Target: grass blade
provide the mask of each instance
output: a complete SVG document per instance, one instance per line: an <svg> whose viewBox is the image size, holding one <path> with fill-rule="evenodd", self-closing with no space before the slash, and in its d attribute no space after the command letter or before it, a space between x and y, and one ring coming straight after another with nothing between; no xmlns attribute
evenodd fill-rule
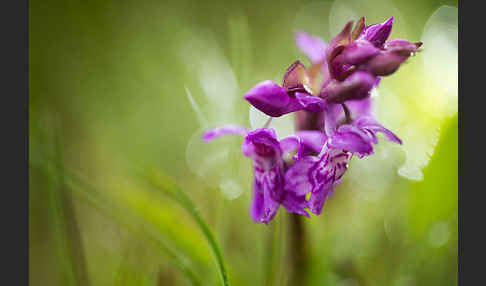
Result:
<svg viewBox="0 0 486 286"><path fill-rule="evenodd" d="M228 276L225 267L223 256L213 234L212 233L209 227L202 217L195 205L186 193L179 187L175 183L172 179L164 174L152 170L149 176L146 175L142 175L151 185L157 189L162 191L170 197L179 203L189 212L200 228L206 238L216 260L223 286L229 286Z"/></svg>

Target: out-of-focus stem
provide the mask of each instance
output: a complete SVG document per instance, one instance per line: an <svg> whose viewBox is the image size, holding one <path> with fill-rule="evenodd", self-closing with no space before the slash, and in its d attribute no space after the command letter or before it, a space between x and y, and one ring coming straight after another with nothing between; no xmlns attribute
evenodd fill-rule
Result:
<svg viewBox="0 0 486 286"><path fill-rule="evenodd" d="M289 286L300 285L306 285L308 262L309 245L305 226L304 217L291 213L289 216L289 232L290 234L288 242L289 260ZM302 130L322 130L322 114L303 110L297 112L295 118L295 128L297 131Z"/></svg>
<svg viewBox="0 0 486 286"><path fill-rule="evenodd" d="M307 238L304 224L302 216L295 214L290 213L289 216L289 230L290 234L289 241L289 262L290 268L288 284L290 286L302 285L306 285L307 258L307 248L308 244L306 242Z"/></svg>

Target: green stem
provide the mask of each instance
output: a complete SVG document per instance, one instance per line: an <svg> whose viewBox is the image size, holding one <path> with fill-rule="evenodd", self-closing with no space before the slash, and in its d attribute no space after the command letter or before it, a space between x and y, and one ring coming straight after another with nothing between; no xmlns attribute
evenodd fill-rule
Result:
<svg viewBox="0 0 486 286"><path fill-rule="evenodd" d="M297 285L307 285L308 256L310 245L308 242L307 234L305 228L304 219L301 215L290 213L289 216L289 233L290 233L288 241L289 261L289 266L290 264L288 285L292 286ZM295 128L297 131L304 130L321 130L323 126L319 126L319 114L302 110L297 115L295 118ZM346 114L347 108L348 107L343 106Z"/></svg>
<svg viewBox="0 0 486 286"><path fill-rule="evenodd" d="M297 214L289 213L289 230L290 234L289 241L289 259L291 268L289 274L289 280L288 285L292 286L297 285L306 285L307 258L306 239L306 234L302 216Z"/></svg>
<svg viewBox="0 0 486 286"><path fill-rule="evenodd" d="M268 127L272 121L273 117L269 117L262 128L268 128Z"/></svg>

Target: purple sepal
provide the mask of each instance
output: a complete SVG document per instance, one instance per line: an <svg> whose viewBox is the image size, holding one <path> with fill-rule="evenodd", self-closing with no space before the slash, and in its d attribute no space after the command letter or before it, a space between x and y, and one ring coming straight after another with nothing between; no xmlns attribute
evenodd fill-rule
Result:
<svg viewBox="0 0 486 286"><path fill-rule="evenodd" d="M335 61L341 61L345 64L355 65L359 65L367 61L377 55L381 51L368 41L364 40L357 40L347 45L340 55L336 57Z"/></svg>
<svg viewBox="0 0 486 286"><path fill-rule="evenodd" d="M351 124L344 124L339 127L328 140L327 145L330 148L345 150L353 153L361 158L373 154L373 145L379 142L375 133L382 132L388 140L402 145L401 139L397 137L394 133L384 127L373 118L369 116L364 116L357 119Z"/></svg>
<svg viewBox="0 0 486 286"><path fill-rule="evenodd" d="M317 215L319 215L322 213L322 209L325 202L328 196L332 193L333 187L331 186L329 187L324 189L318 192L311 193L308 203L309 207L309 210L313 213Z"/></svg>
<svg viewBox="0 0 486 286"><path fill-rule="evenodd" d="M358 40L362 39L366 40L370 42L377 47L381 47L385 42L389 36L391 32L393 24L394 17L391 17L382 23L380 23L364 27L361 34L358 38Z"/></svg>
<svg viewBox="0 0 486 286"><path fill-rule="evenodd" d="M384 49L389 52L392 52L407 56L416 51L422 46L422 42L412 43L406 40L400 39L394 39L387 41L384 45Z"/></svg>
<svg viewBox="0 0 486 286"><path fill-rule="evenodd" d="M353 153L359 156L360 158L366 156L373 154L372 140L364 131L350 124L346 124L341 126L340 126L333 136L330 137L328 143L328 147L338 149L345 150Z"/></svg>
<svg viewBox="0 0 486 286"><path fill-rule="evenodd" d="M258 223L262 223L266 224L273 219L279 207L279 203L273 200L270 195L268 191L269 190L265 191L260 184L255 179L253 189L253 198L250 207L250 215L253 220Z"/></svg>
<svg viewBox="0 0 486 286"><path fill-rule="evenodd" d="M245 94L245 99L256 108L266 114L273 117L279 117L285 114L304 109L309 111L316 112L322 111L325 101L319 97L308 94L301 83L301 73L306 71L301 68L303 67L300 62L296 62L287 70L283 81L284 87L281 87L273 81L267 80L256 85Z"/></svg>
<svg viewBox="0 0 486 286"><path fill-rule="evenodd" d="M304 209L309 207L308 202L306 199L305 195L301 196L296 196L294 193L290 192L285 192L286 195L282 202L282 204L289 212L294 213L305 216L310 218L310 217L309 213Z"/></svg>
<svg viewBox="0 0 486 286"><path fill-rule="evenodd" d="M297 102L291 98L285 89L281 87L273 81L267 80L256 85L246 93L244 97L248 101L256 108L266 114L273 117L278 117L290 112L292 112L301 109Z"/></svg>
<svg viewBox="0 0 486 286"><path fill-rule="evenodd" d="M402 144L402 140L396 135L391 131L384 127L378 122L373 118L369 116L365 116L359 118L354 122L355 126L368 132L371 133L375 134L379 132L382 132L389 141L394 142L398 144Z"/></svg>
<svg viewBox="0 0 486 286"><path fill-rule="evenodd" d="M295 97L301 107L306 110L314 112L319 112L323 110L326 103L322 98L305 93L297 92L296 94L295 92Z"/></svg>
<svg viewBox="0 0 486 286"><path fill-rule="evenodd" d="M392 52L384 51L379 54L362 66L362 69L368 71L376 76L386 76L391 74L395 72L400 66L403 62L407 60L408 56L406 56Z"/></svg>
<svg viewBox="0 0 486 286"><path fill-rule="evenodd" d="M204 133L202 139L206 142L210 141L222 136L231 135L235 135L246 136L250 130L248 128L240 126L234 125L223 125L225 126L215 128L208 131Z"/></svg>
<svg viewBox="0 0 486 286"><path fill-rule="evenodd" d="M366 63L361 66L360 68L368 71L377 76L384 76L389 75L395 72L403 62L405 62L413 53L417 51L422 44L421 42L415 43L411 43L408 41L400 39L394 39L389 41L385 42L384 46L384 50L370 60Z"/></svg>
<svg viewBox="0 0 486 286"><path fill-rule="evenodd" d="M303 130L298 132L297 130L296 135L300 140L299 153L298 151L299 158L309 155L313 153L318 154L321 150L328 138L325 133L321 131L309 130Z"/></svg>
<svg viewBox="0 0 486 286"><path fill-rule="evenodd" d="M327 86L323 88L321 92L321 96L327 100L332 103L342 103L348 100L353 100L362 99L368 97L370 92L373 87L375 83L375 77L369 73L364 71L357 71L343 81L339 81L335 80L331 81Z"/></svg>

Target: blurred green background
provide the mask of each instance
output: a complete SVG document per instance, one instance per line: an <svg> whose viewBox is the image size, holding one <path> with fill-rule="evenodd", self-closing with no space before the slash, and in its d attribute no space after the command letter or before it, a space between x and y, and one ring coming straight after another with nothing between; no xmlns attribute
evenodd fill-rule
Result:
<svg viewBox="0 0 486 286"><path fill-rule="evenodd" d="M349 20L365 16L369 25L395 16L392 37L424 42L423 51L410 59L393 75L384 79L373 93L379 120L403 139L404 146L396 146L381 138L374 155L365 159L352 158L349 170L332 198L327 201L322 214L305 220L309 252L309 277L302 285L364 286L369 285L457 285L457 199L458 185L457 52L457 1L426 0L398 1L373 0L299 1L284 0L276 1L71 1L30 1L29 218L29 285L216 285L220 283L217 264L193 209L171 184L169 176L181 187L212 232L223 254L231 285L286 285L289 264L287 213L282 207L273 222L267 226L253 223L247 213L251 195L251 161L240 153L241 138L224 138L208 145L199 141L202 131L228 122L261 128L266 119L243 100L243 94L257 82L268 79L279 82L286 68L297 59L308 63L293 43L293 34L298 28L328 40ZM274 121L272 125L281 137L292 133L292 118L290 114Z"/></svg>

